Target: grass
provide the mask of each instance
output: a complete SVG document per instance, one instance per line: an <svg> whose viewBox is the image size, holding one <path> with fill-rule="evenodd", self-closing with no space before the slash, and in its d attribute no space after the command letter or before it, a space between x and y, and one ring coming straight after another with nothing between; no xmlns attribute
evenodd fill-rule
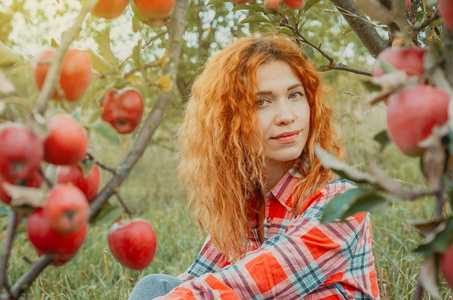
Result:
<svg viewBox="0 0 453 300"><path fill-rule="evenodd" d="M186 200L177 183L174 144L175 126L167 122L158 131L155 136L159 143L150 145L141 159L121 188L121 193L134 213L134 217L142 218L148 221L154 228L158 237L158 249L154 262L143 271L132 271L121 266L110 254L107 243L107 236L110 224L98 224L90 228L87 240L77 256L64 266L47 268L32 285L28 293L29 299L126 299L139 279L151 273L180 274L188 268L196 256L204 240L203 236L194 221L190 219L186 207ZM405 219L431 219L433 208L432 199L423 199L412 202L397 202L372 213L372 228L375 242L374 251L382 299L410 299L415 287L422 257L412 251L421 240L417 232L405 223ZM334 117L339 132L345 141L346 161L364 172L373 162L394 177L413 185L424 185L423 179L418 168L418 160L404 157L392 145L380 152L378 144L372 140L372 136L385 128L385 109L381 106L370 107L361 99L339 93L337 109ZM37 259L37 255L26 238L26 234L20 232L15 240L8 271L9 284L13 285L30 266L24 258L33 261ZM121 143L118 147L110 145L102 137L92 136L94 153L104 164L115 166L127 152L133 137L121 137ZM452 299L446 283L439 277L442 299ZM106 182L109 174L102 170L102 182ZM6 219L1 219L0 224L5 227ZM423 299L432 299L426 293ZM115 197L110 202L115 203Z"/></svg>

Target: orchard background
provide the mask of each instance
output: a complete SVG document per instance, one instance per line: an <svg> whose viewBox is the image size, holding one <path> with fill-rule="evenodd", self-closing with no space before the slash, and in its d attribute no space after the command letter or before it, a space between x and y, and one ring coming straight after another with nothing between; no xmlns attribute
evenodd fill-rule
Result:
<svg viewBox="0 0 453 300"><path fill-rule="evenodd" d="M386 137L386 105L382 102L371 105L369 99L380 83L385 89L386 83L369 81L377 55L386 47L415 45L426 47L433 44L440 49L437 60L453 50L444 47L445 36L451 35L437 12L437 1L413 1L408 10L404 1L393 1L307 0L302 9L289 9L282 2L277 11L265 10L261 0L257 0L241 5L222 0L178 0L168 19L163 24L144 24L129 5L120 16L111 20L96 17L89 13L96 1L69 1L10 0L0 3L0 121L31 124L31 129L39 133L47 132L39 116L30 123L30 112L40 112L47 119L60 113L74 116L88 133L90 156L102 166L100 191L90 208L91 222L85 243L74 258L60 267L46 266L52 261L38 256L26 235L26 217L17 224L11 248L3 247L9 236L7 228L16 207L0 206L2 233L2 260L10 249L10 256L7 266L3 294L38 299L126 299L137 281L149 273L180 274L192 263L205 239L186 210L186 198L176 180L177 131L193 78L211 55L238 37L260 32L287 34L299 42L302 50L316 65L335 100L335 124L345 143L345 160L351 169L367 173L371 165L377 167L406 188L424 189L429 185L420 167L421 159L403 155ZM402 201L388 191L380 205L364 205L371 210L374 239L374 251L382 299L451 299L451 291L437 267L421 267L429 255L422 251L414 252L425 241L420 229L409 220L435 220L438 198L431 195L411 201ZM63 54L69 47L89 52L93 67L93 74L89 88L79 101L51 100L52 90L39 92L34 81L33 68L39 55L52 46ZM158 240L157 254L150 266L140 271L129 270L115 260L108 246L107 237L112 223L121 216L123 221L130 218L129 213L150 223L155 230ZM100 102L106 93L113 88L133 87L141 93L145 104L141 125L130 134L119 134L101 118ZM42 162L43 172L50 181L55 181L55 166ZM448 60L439 64L428 61L431 67L439 65L446 75L453 76L451 64ZM342 174L357 180L347 167L341 166ZM31 274L38 264L39 273L25 282L24 275ZM450 229L444 243L451 242L453 234ZM451 208L445 207L442 214L451 216ZM434 84L439 85L436 76L432 75ZM327 156L326 163L336 166Z"/></svg>

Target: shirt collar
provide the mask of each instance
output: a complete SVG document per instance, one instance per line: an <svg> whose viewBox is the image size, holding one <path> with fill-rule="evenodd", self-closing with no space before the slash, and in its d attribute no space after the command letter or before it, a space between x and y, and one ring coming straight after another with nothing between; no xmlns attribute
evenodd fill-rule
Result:
<svg viewBox="0 0 453 300"><path fill-rule="evenodd" d="M285 174L280 180L269 192L266 196L266 200L276 198L287 210L291 211L293 207L292 200L291 196L297 184L302 179L302 173L299 167L296 165L288 170Z"/></svg>

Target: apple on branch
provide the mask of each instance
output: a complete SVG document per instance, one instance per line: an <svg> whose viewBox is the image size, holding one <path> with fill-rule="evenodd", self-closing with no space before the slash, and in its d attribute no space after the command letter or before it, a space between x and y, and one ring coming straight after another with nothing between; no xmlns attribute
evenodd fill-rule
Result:
<svg viewBox="0 0 453 300"><path fill-rule="evenodd" d="M100 104L100 105L104 110L101 118L112 125L119 134L126 134L132 132L140 123L144 108L143 100L141 94L136 89L130 88L120 90L112 89L106 94Z"/></svg>
<svg viewBox="0 0 453 300"><path fill-rule="evenodd" d="M88 88L90 84L92 76L92 66L90 57L86 52L76 49L69 49L66 53L62 62L59 83L60 88L55 91L53 95L54 99L66 98L67 101L74 102L80 99ZM50 65L50 63L55 51L53 49L46 51L38 58L34 67L34 76L38 89L41 90L44 84Z"/></svg>
<svg viewBox="0 0 453 300"><path fill-rule="evenodd" d="M50 190L50 191L43 209L43 213L47 220L51 228L60 233L71 233L76 231L88 223L88 202L85 196L80 189L70 184L59 184Z"/></svg>
<svg viewBox="0 0 453 300"><path fill-rule="evenodd" d="M106 19L112 19L116 18L122 14L129 2L129 0L99 0L98 2L92 11L92 13L94 16Z"/></svg>
<svg viewBox="0 0 453 300"><path fill-rule="evenodd" d="M141 270L150 265L154 258L157 248L157 240L156 235L152 227L145 221L141 219L134 219L128 223L120 222L114 223L111 228L108 235L108 243L112 254L116 260L126 267L136 270Z"/></svg>
<svg viewBox="0 0 453 300"><path fill-rule="evenodd" d="M51 118L47 123L50 131L45 140L44 145L44 160L55 165L64 165L75 164L85 157L88 145L88 140L81 125L74 119L65 115L58 115Z"/></svg>
<svg viewBox="0 0 453 300"><path fill-rule="evenodd" d="M0 174L0 200L4 202L6 204L10 204L12 199L6 192L3 187L3 183L6 182L10 184L14 184L22 186L38 188L42 185L43 179L41 175L40 175L38 171L35 171L29 178L15 182L10 180L5 180Z"/></svg>
<svg viewBox="0 0 453 300"><path fill-rule="evenodd" d="M403 47L396 47L392 48L387 48L382 51L378 56L375 63L373 70L373 77L378 77L383 75L386 73L382 70L381 63L384 62L388 64L397 70L403 71L409 76L422 76L424 69L423 60L425 52L425 48L415 47L411 47L407 48Z"/></svg>
<svg viewBox="0 0 453 300"><path fill-rule="evenodd" d="M67 234L61 233L53 229L44 215L42 207L37 207L29 216L27 222L27 233L30 241L39 255L44 254L53 258L59 262L59 265L70 260L82 246L85 240L88 226L87 223L74 232Z"/></svg>
<svg viewBox="0 0 453 300"><path fill-rule="evenodd" d="M44 154L43 143L41 138L29 130L25 128L17 126L6 126L0 129L0 174L3 178L11 183L29 178L39 167Z"/></svg>
<svg viewBox="0 0 453 300"><path fill-rule="evenodd" d="M82 191L85 195L89 203L97 193L99 187L100 181L100 173L98 167L95 165L93 166L87 176L85 178L82 168L78 165L69 165L65 166L58 166L56 172L56 179L57 183L72 183Z"/></svg>
<svg viewBox="0 0 453 300"><path fill-rule="evenodd" d="M424 153L424 149L420 148L418 144L430 135L434 126L442 126L448 119L448 107L452 97L445 90L428 86L421 85L411 88L407 88L391 95L387 101L387 121L388 133L391 139L402 153L409 156L420 156Z"/></svg>
<svg viewBox="0 0 453 300"><path fill-rule="evenodd" d="M176 0L131 0L131 6L134 12L139 19L146 24L152 26L163 26L168 18L175 4Z"/></svg>

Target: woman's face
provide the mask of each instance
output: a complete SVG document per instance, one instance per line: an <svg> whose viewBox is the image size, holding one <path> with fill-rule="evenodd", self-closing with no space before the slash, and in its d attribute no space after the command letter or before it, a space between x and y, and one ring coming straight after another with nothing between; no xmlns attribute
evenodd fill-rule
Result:
<svg viewBox="0 0 453 300"><path fill-rule="evenodd" d="M300 156L306 144L310 125L310 109L303 85L291 67L284 61L279 60L261 65L257 70L257 78L258 90L256 94L257 117L264 144L267 163L268 167L285 167Z"/></svg>

